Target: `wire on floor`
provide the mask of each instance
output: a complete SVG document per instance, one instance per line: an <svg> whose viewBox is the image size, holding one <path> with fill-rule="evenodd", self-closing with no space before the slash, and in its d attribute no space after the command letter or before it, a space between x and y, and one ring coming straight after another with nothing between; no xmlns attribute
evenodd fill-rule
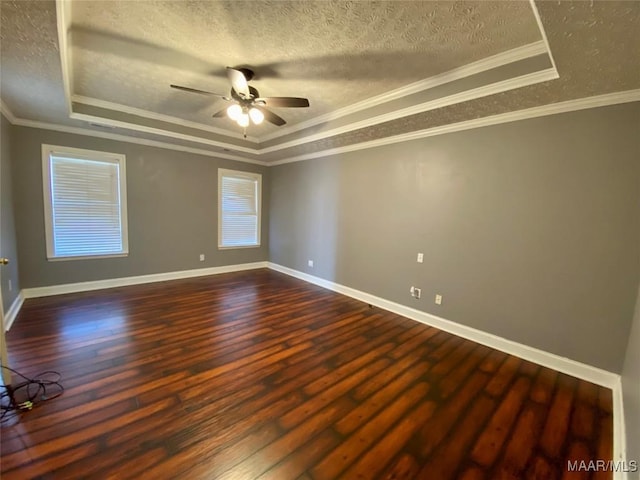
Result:
<svg viewBox="0 0 640 480"><path fill-rule="evenodd" d="M14 369L0 364L1 368L10 372L23 380L18 383L14 383L10 385L1 385L2 391L0 394L0 423L3 423L13 417L19 412L28 411L43 402L57 398L63 393L64 388L60 382L61 376L59 372L53 371L45 371L38 375L34 378L30 378Z"/></svg>

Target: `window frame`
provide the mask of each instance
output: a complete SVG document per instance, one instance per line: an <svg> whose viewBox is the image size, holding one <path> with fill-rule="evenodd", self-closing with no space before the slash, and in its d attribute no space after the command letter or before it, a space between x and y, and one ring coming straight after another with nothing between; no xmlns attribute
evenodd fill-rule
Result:
<svg viewBox="0 0 640 480"><path fill-rule="evenodd" d="M126 156L121 154L62 146L42 144L42 171L46 252L47 260L53 261L81 260L126 257L129 253L127 204L126 173ZM73 159L118 164L120 212L120 219L122 247L122 251L117 253L74 255L55 255L53 228L53 215L51 161L52 156L68 157Z"/></svg>
<svg viewBox="0 0 640 480"><path fill-rule="evenodd" d="M225 250L255 248L259 248L261 244L262 206L262 174L253 172L249 172L222 168L218 168L218 250ZM257 190L256 195L257 199L257 236L256 234L257 243L249 245L238 245L226 246L222 244L223 214L222 208L223 204L222 197L222 180L224 176L238 178L249 179L257 182Z"/></svg>

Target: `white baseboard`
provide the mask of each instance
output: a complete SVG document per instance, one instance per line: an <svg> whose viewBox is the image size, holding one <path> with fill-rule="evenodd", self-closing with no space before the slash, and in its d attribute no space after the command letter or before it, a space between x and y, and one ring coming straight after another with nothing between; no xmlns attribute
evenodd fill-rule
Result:
<svg viewBox="0 0 640 480"><path fill-rule="evenodd" d="M253 263L248 263L179 271L118 278L40 287L23 289L22 293L26 299L47 296L104 289L125 286L149 283L227 273L268 267L268 262L255 262Z"/></svg>
<svg viewBox="0 0 640 480"><path fill-rule="evenodd" d="M622 387L621 378L620 376L612 389L613 399L613 415L614 447L614 460L625 462L627 460L626 449L626 427L623 400L623 392ZM617 472L614 476L615 480L624 480L628 477L631 480L631 475L627 475L623 472Z"/></svg>
<svg viewBox="0 0 640 480"><path fill-rule="evenodd" d="M318 277L270 262L249 263L137 276L24 289L20 293L5 316L6 330L9 330L22 306L24 299L132 285L219 274L263 268L269 268L274 270L345 295L447 332L572 376L612 389L613 395L614 439L614 460L621 461L626 459L626 442L622 391L620 375L547 352L488 333L400 304ZM614 475L615 480L625 480L625 474L617 471Z"/></svg>
<svg viewBox="0 0 640 480"><path fill-rule="evenodd" d="M269 263L269 268L326 288L392 312L464 338L558 371L612 389L620 380L620 375L547 352L479 330L400 304L339 284L273 263Z"/></svg>
<svg viewBox="0 0 640 480"><path fill-rule="evenodd" d="M5 313L4 317L5 327L5 331L9 331L19 312L21 308L25 298L22 290L14 300L8 311Z"/></svg>
<svg viewBox="0 0 640 480"><path fill-rule="evenodd" d="M269 262L268 267L274 270L345 295L408 318L523 359L586 381L611 389L613 397L614 446L614 456L613 460L622 461L626 459L626 443L622 392L620 375L566 358L488 333L400 304L318 277L280 265ZM615 480L624 480L626 475L622 472L615 472L614 476Z"/></svg>

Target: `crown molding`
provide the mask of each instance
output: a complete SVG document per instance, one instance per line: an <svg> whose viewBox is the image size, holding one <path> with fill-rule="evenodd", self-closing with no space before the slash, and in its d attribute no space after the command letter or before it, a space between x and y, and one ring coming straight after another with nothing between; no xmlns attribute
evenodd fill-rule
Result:
<svg viewBox="0 0 640 480"><path fill-rule="evenodd" d="M15 124L17 119L11 110L5 102L1 99L0 100L0 111L7 119L11 124Z"/></svg>
<svg viewBox="0 0 640 480"><path fill-rule="evenodd" d="M620 104L640 101L640 88L621 92L617 92L561 102L470 120L407 133L384 138L326 150L295 156L269 163L270 166L286 164L371 148L461 131L551 115Z"/></svg>
<svg viewBox="0 0 640 480"><path fill-rule="evenodd" d="M326 114L261 137L248 136L246 140L257 143L276 138L348 115L395 100L457 80L518 61L546 53L550 55L543 41L538 41L497 54L449 71L428 78L365 100ZM184 120L174 117L128 106L81 95L70 94L71 101L97 107L121 112L218 134L236 138L244 139L243 135L203 124ZM64 55L68 62L70 51ZM104 119L101 123L108 124L109 119ZM250 153L258 153L257 149ZM170 133L164 136L174 136Z"/></svg>
<svg viewBox="0 0 640 480"><path fill-rule="evenodd" d="M279 144L258 151L262 153L270 153L329 137L334 136L412 115L468 101L546 81L553 80L559 77L554 67L535 72L458 93L387 113L322 132Z"/></svg>
<svg viewBox="0 0 640 480"><path fill-rule="evenodd" d="M558 78L558 72L553 68L496 83L491 86L482 87L410 107L398 110L316 134L308 136L262 149L237 146L193 136L183 137L176 133L163 129L144 130L152 128L102 117L92 117L92 121L116 127L127 125L130 129L222 147L253 154L269 153L381 123L422 112L500 92ZM500 53L382 94L295 125L262 137L247 137L248 140L256 144L292 133L318 124L327 122L448 83L512 63L546 53L551 56L543 41L538 41ZM81 95L72 95L71 99L75 102L130 114L236 138L245 138L241 135L221 129L161 114ZM87 115L73 112L71 118L82 119L76 115Z"/></svg>
<svg viewBox="0 0 640 480"><path fill-rule="evenodd" d="M346 125L261 149L240 146L196 136L178 133L167 130L80 113L72 112L70 118L164 136L256 155L271 153L314 141L409 116L415 114L459 103L558 78L558 74L554 67L450 95L402 109L395 110L381 115L374 116L358 122L353 122ZM116 104L95 99L89 99L94 106L108 108L106 105L117 106ZM466 71L466 76L476 73L475 68L488 68L489 63L484 63ZM452 77L443 77L437 79L438 85L456 80ZM539 49L540 43L528 45L527 53L535 52ZM124 113L134 113L137 109L131 107L121 106ZM406 95L417 92L407 88L402 89ZM506 62L505 57L501 56L499 62ZM435 80L428 89L437 85ZM493 60L492 69L498 60ZM523 55L521 49L517 55ZM509 58L515 58L513 52ZM418 82L425 86L426 82ZM88 97L74 97L78 98L90 98ZM392 96L393 92L388 93Z"/></svg>
<svg viewBox="0 0 640 480"><path fill-rule="evenodd" d="M132 107L116 103L79 95L72 95L72 102L74 102L134 115L186 127L205 131L217 134L249 141L257 143L259 139L253 136L247 136L246 138L241 134L195 122L185 120L175 117Z"/></svg>
<svg viewBox="0 0 640 480"><path fill-rule="evenodd" d="M122 128L161 136L174 138L179 140L183 140L192 142L231 150L251 154L258 154L259 150L252 148L239 146L223 142L212 140L206 138L183 134L127 122L119 121L91 115L73 112L68 116L72 119L79 120L118 128Z"/></svg>
<svg viewBox="0 0 640 480"><path fill-rule="evenodd" d="M86 103L97 107L108 108L167 122L171 119L170 123L181 124L179 119L129 107L109 102L100 105L95 103L103 103L99 100L80 96L73 96L72 50L68 43L68 34L71 21L71 0L56 0L56 7L57 27L63 86L69 118L93 122L114 127L120 127L147 133L214 146L251 154L257 154L257 149L238 146L236 145L188 135L180 134L166 130L152 128L125 122L120 122L105 118L82 114L74 112L72 103L74 98L89 99L92 103L80 101L79 103ZM193 128L212 131L195 122ZM149 115L161 116L166 118L154 118ZM223 135L234 137L227 132ZM252 136L251 141L258 142Z"/></svg>
<svg viewBox="0 0 640 480"><path fill-rule="evenodd" d="M72 60L72 53L68 43L69 31L71 23L71 0L56 0L56 14L59 52L61 64L61 69L64 93L65 93L65 101L68 115L73 112L72 107L71 96L73 89Z"/></svg>
<svg viewBox="0 0 640 480"><path fill-rule="evenodd" d="M529 3L532 9L533 14L537 23L539 31L542 37L542 41L547 52L550 60L554 69L558 70L557 69L556 65L548 40L540 15L534 0L529 0Z"/></svg>
<svg viewBox="0 0 640 480"><path fill-rule="evenodd" d="M72 51L68 42L71 7L71 0L56 0L57 26L64 94L70 118L136 131L257 156L273 152L423 112L558 78L558 74L546 34L534 0L529 1L543 40L506 51L376 96L261 137L247 137L248 141L256 144L256 148L240 146L216 140L85 114L73 112L73 101L84 104L236 138L240 135L210 126L115 103L73 94ZM267 166L295 162L464 130L583 109L636 101L640 99L640 90L631 90L546 105L437 127L331 149L284 158L271 162L245 158L241 156L119 134L17 118L4 102L0 101L1 111L12 124L103 138ZM346 116L432 88L541 54L547 54L553 67L436 99L300 138L262 149L257 148L259 142L273 139Z"/></svg>
<svg viewBox="0 0 640 480"><path fill-rule="evenodd" d="M320 124L335 120L344 116L356 113L372 107L445 84L512 63L546 53L551 56L544 41L538 41L500 53L442 73L367 99L300 123L281 129L276 132L260 137L260 141L263 142Z"/></svg>
<svg viewBox="0 0 640 480"><path fill-rule="evenodd" d="M95 131L82 128L23 119L15 118L13 124L25 127L42 129L60 132L100 138L148 146L183 152L196 154L216 158L232 160L246 163L264 166L268 166L268 163L258 160L254 160L230 154L214 152L207 150L188 147L174 144L113 133Z"/></svg>
<svg viewBox="0 0 640 480"><path fill-rule="evenodd" d="M291 157L271 162L247 159L239 156L171 144L164 142L139 138L108 132L100 132L81 128L16 118L4 102L0 100L0 105L2 112L13 125L36 128L101 138L197 154L216 158L220 158L264 166L274 166L382 146L407 141L488 126L562 113L640 101L640 89L635 89L572 100L466 121L398 135L356 144Z"/></svg>
<svg viewBox="0 0 640 480"><path fill-rule="evenodd" d="M546 42L541 40L506 51L379 95L262 137L250 137L246 139L255 144L256 148L240 146L217 140L107 118L73 111L73 102L133 115L235 138L241 136L228 131L162 114L85 96L73 94L72 52L68 42L71 4L70 0L56 0L57 25L64 90L70 118L85 121L147 133L258 156L264 153L270 153L335 135L374 125L424 111L500 92L512 88L517 88L553 78L557 78L557 70L552 69L483 87L447 97L391 112L313 135L269 147L263 150L257 148L259 142L275 138L348 115L447 83L515 62L543 54L551 55ZM535 14L535 5L531 5Z"/></svg>

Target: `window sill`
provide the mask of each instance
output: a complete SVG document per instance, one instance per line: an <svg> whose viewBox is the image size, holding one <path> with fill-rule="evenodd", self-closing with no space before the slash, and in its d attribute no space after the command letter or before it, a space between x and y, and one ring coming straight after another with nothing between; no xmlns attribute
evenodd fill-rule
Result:
<svg viewBox="0 0 640 480"><path fill-rule="evenodd" d="M127 257L129 252L115 254L93 255L71 256L51 257L47 257L47 260L55 262L61 261L78 260L86 260L99 259L112 258Z"/></svg>
<svg viewBox="0 0 640 480"><path fill-rule="evenodd" d="M255 244L257 245L252 245L232 246L224 246L218 245L218 250L224 250L241 249L254 248L258 248L262 245L259 244Z"/></svg>

